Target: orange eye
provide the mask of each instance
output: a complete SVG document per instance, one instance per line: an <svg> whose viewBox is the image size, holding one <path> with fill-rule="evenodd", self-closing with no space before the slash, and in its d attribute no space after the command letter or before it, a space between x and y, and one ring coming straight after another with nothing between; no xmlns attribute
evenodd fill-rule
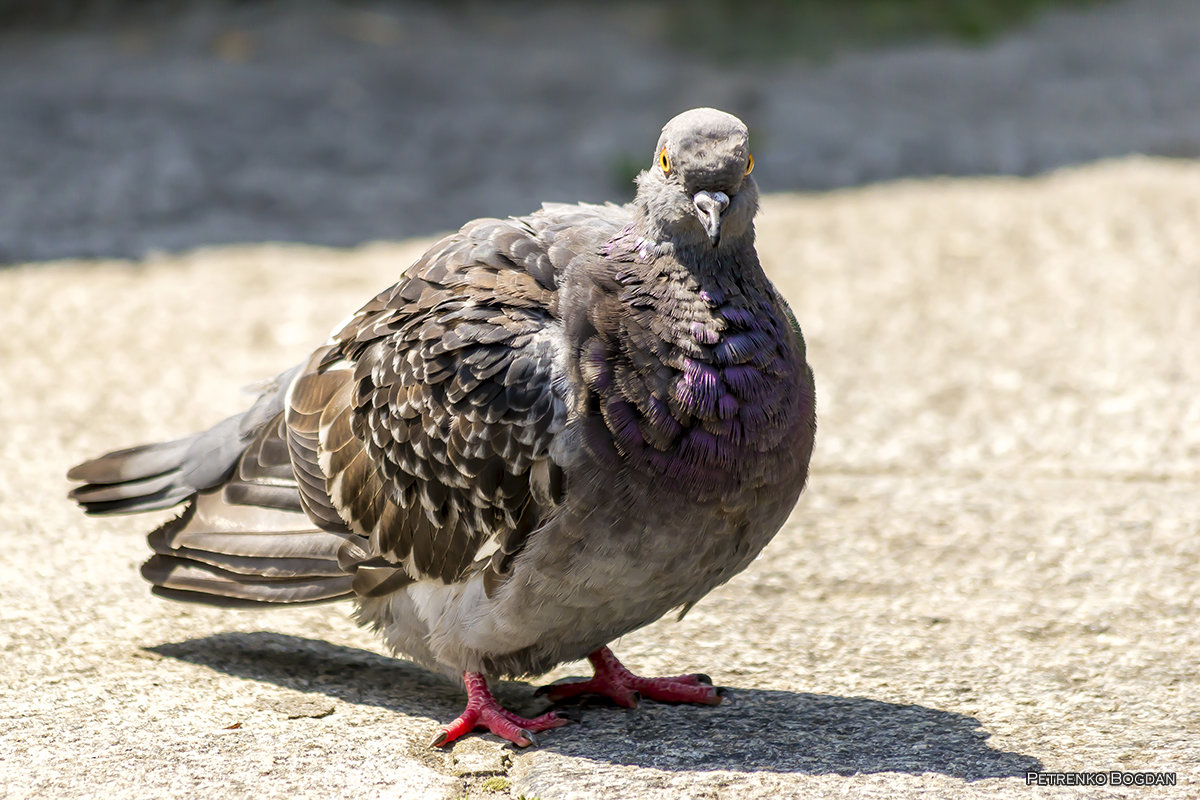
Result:
<svg viewBox="0 0 1200 800"><path fill-rule="evenodd" d="M744 175L750 175L754 168L754 159L751 153L748 157L748 161L746 169Z"/></svg>
<svg viewBox="0 0 1200 800"><path fill-rule="evenodd" d="M670 170L670 161L665 147L660 152L658 158L658 164L664 174L669 174Z"/></svg>

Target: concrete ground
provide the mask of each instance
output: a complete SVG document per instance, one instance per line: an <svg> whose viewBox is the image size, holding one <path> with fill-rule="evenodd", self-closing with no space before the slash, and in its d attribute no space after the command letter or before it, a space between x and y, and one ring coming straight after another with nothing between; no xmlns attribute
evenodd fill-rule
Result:
<svg viewBox="0 0 1200 800"><path fill-rule="evenodd" d="M137 572L151 518L86 519L65 500L67 466L104 449L185 434L240 408L239 388L298 360L344 315L393 280L423 244L379 244L343 251L271 245L216 248L134 262L70 261L0 270L0 647L0 797L512 798L1055 797L1200 797L1200 289L1200 163L1132 158L1031 178L910 181L831 193L768 197L760 225L760 251L805 329L818 378L820 427L811 487L765 556L678 622L665 620L613 644L629 666L649 674L705 670L729 692L721 707L584 707L579 724L543 735L541 748L516 752L489 735L472 737L443 752L426 744L463 704L460 690L382 651L338 606L271 612L216 611L152 599ZM1173 771L1176 788L1027 788L1026 771ZM504 683L501 695L521 711L541 708L528 683ZM570 663L546 679L584 672Z"/></svg>

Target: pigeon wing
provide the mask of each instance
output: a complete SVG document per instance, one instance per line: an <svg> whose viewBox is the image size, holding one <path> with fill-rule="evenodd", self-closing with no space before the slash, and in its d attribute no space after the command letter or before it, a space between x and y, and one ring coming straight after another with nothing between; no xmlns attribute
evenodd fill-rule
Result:
<svg viewBox="0 0 1200 800"><path fill-rule="evenodd" d="M526 538L553 510L563 491L563 472L549 456L551 439L565 424L568 403L558 375L563 336L556 314L558 265L576 254L580 241L558 249L553 215L543 214L521 220L478 220L434 246L393 286L364 306L326 347L315 353L290 390L286 412L287 442L305 510L323 528L360 534L368 543L355 571L355 591L368 596L383 594L414 580L433 579L452 584L474 570L483 570L489 592L499 585Z"/></svg>

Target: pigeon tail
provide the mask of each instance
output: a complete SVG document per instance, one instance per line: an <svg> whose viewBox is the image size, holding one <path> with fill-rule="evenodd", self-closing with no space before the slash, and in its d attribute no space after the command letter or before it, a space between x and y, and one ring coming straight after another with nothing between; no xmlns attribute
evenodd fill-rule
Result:
<svg viewBox="0 0 1200 800"><path fill-rule="evenodd" d="M362 555L355 535L322 530L314 526L302 512L228 503L219 492L204 492L189 503L182 515L153 531L147 539L155 553L141 568L142 576L154 585L153 594L179 600L226 607L253 607L265 605L295 605L334 601L352 596L353 572L344 568L344 563Z"/></svg>
<svg viewBox="0 0 1200 800"><path fill-rule="evenodd" d="M232 471L244 446L236 435L240 415L225 420L208 431L168 442L145 445L116 451L77 465L68 472L68 480L86 482L68 493L89 515L129 514L165 509L180 504L204 489L224 481Z"/></svg>
<svg viewBox="0 0 1200 800"><path fill-rule="evenodd" d="M250 409L221 421L208 430L168 442L150 444L114 451L75 466L67 474L68 480L84 482L68 493L89 515L130 514L164 509L179 505L200 492L221 485L230 477L243 453L259 431L281 413L284 391L297 371L296 367L265 383L260 396Z"/></svg>

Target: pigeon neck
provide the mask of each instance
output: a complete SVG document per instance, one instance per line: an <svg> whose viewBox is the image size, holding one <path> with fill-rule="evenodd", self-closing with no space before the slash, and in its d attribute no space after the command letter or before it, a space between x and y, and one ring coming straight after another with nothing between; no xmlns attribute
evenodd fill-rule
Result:
<svg viewBox="0 0 1200 800"><path fill-rule="evenodd" d="M706 241L702 243L692 243L669 239L657 240L642 232L635 231L634 248L637 260L646 263L662 260L676 262L698 278L726 273L735 265L747 261L743 255L753 251L753 233L730 241L722 241L717 248Z"/></svg>
<svg viewBox="0 0 1200 800"><path fill-rule="evenodd" d="M718 245L714 246L702 228L694 224L671 224L652 214L642 202L636 202L634 220L631 232L637 240L636 247L639 260L647 261L662 257L672 257L682 263L695 267L698 273L716 271L725 256L752 248L754 243L754 228L752 222L736 235L722 237Z"/></svg>

